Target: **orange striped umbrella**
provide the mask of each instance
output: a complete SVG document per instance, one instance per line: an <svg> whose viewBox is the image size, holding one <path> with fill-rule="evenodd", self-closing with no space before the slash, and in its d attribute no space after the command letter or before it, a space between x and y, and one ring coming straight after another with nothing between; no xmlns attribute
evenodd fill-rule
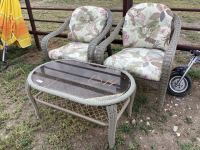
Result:
<svg viewBox="0 0 200 150"><path fill-rule="evenodd" d="M0 11L0 37L4 45L5 44L7 46L13 44L14 44L20 47L24 48L31 45L31 37L25 23L22 15L21 10L20 4L18 0L1 0ZM4 48L1 45L0 44L0 49Z"/></svg>

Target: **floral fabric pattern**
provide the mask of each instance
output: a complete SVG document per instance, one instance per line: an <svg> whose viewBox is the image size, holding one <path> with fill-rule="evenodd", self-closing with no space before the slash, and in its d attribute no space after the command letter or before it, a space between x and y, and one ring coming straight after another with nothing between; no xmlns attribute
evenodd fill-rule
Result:
<svg viewBox="0 0 200 150"><path fill-rule="evenodd" d="M173 17L173 14L171 10L166 6L162 4L150 3L141 3L130 8L125 17L125 21L123 27L123 43L124 47L131 47L148 48L155 49L168 50L167 49L169 45L171 30L171 25Z"/></svg>
<svg viewBox="0 0 200 150"><path fill-rule="evenodd" d="M68 38L74 41L89 43L90 42L102 32L106 24L107 18L108 18L108 14L106 10L100 7L88 6L83 6L85 7L80 7L76 9L73 13L70 21L69 28Z"/></svg>
<svg viewBox="0 0 200 150"><path fill-rule="evenodd" d="M85 43L75 42L74 43L70 43L57 49L56 49L49 51L49 55L50 59L56 60L57 59L76 59L78 60L87 62L87 52L89 44Z"/></svg>
<svg viewBox="0 0 200 150"><path fill-rule="evenodd" d="M125 70L142 78L145 78L151 80L158 81L160 80L162 65L163 60L165 52L157 49L136 48L135 48L127 48L109 57L104 61L104 65L110 66L121 69Z"/></svg>

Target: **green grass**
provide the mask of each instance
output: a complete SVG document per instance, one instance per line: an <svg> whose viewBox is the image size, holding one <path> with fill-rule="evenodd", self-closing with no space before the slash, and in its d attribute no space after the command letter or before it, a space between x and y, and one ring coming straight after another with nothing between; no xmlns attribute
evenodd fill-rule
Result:
<svg viewBox="0 0 200 150"><path fill-rule="evenodd" d="M184 62L183 58L179 57L181 56L179 54L176 59L177 62Z"/></svg>
<svg viewBox="0 0 200 150"><path fill-rule="evenodd" d="M168 115L166 114L162 114L162 120L167 122L168 120Z"/></svg>
<svg viewBox="0 0 200 150"><path fill-rule="evenodd" d="M151 150L155 150L154 146L151 146Z"/></svg>
<svg viewBox="0 0 200 150"><path fill-rule="evenodd" d="M126 123L121 126L121 131L125 133L131 132L130 131L131 129L129 124Z"/></svg>
<svg viewBox="0 0 200 150"><path fill-rule="evenodd" d="M190 70L189 70L188 74L189 74L191 78L200 78L200 67L196 68L194 68Z"/></svg>
<svg viewBox="0 0 200 150"><path fill-rule="evenodd" d="M25 48L20 48L16 46L12 45L7 47L7 53L10 55L6 56L6 60L12 60L23 55L24 54L28 53L31 49L33 49L38 50L36 48L36 44L35 46L34 42L32 42L32 45ZM0 60L1 62L1 57Z"/></svg>
<svg viewBox="0 0 200 150"><path fill-rule="evenodd" d="M169 115L172 116L173 114L173 112L171 111L169 111Z"/></svg>
<svg viewBox="0 0 200 150"><path fill-rule="evenodd" d="M0 129L6 125L5 122L10 116L11 115L7 112L4 112L5 105L1 102L0 103Z"/></svg>
<svg viewBox="0 0 200 150"><path fill-rule="evenodd" d="M191 16L187 16L186 21L189 23L191 23L195 21L195 19Z"/></svg>
<svg viewBox="0 0 200 150"><path fill-rule="evenodd" d="M134 143L130 142L129 144L129 148L126 149L130 149L135 150L138 148L139 144L138 142L132 142Z"/></svg>
<svg viewBox="0 0 200 150"><path fill-rule="evenodd" d="M24 90L27 77L30 71L41 63L45 62L44 58L35 65L26 63L28 58L18 60L14 59L36 48L33 43L32 46L25 49L21 49L13 47L9 47L7 56L6 57L11 65L6 72L0 73L1 78L0 87L1 88L0 93L5 101L0 101L0 128L8 138L0 137L0 149L15 149L26 150L33 149L38 143L36 137L37 133L44 133L44 136L42 140L44 140L41 150L60 149L73 149L73 143L68 142L67 139L76 137L78 136L80 140L85 138L83 133L87 133L89 128L101 128L98 125L59 111L54 112L51 108L38 105L40 111L42 115L42 119L35 121L31 121L30 117L36 117L33 108L31 110L27 110L27 105L32 107L27 100L28 100ZM146 106L145 106L148 102L148 97L139 95L137 95L133 109L136 113L137 118L136 121L136 125L133 126L129 124L123 124L117 127L116 135L115 150L122 149L140 149L140 146L134 137L139 131L148 135L149 131L155 127L153 125L147 126L145 120L143 123L139 123L139 118L143 116L142 111ZM44 4L35 2L33 7L44 7L51 8L49 7L64 8L76 8L87 4L114 9L122 9L122 0L111 0L107 1L103 0L100 1L96 0L81 0L77 1L69 0L53 1L48 0ZM71 15L71 11L47 11L43 11L33 10L34 19L43 19L63 21L67 19ZM164 1L156 0L153 2L161 2L171 7L194 7L199 8L200 4L199 2L195 0L192 4L188 1L177 0L172 2L169 0ZM59 28L61 24L42 22L35 22L38 31L54 31ZM198 20L195 13L177 12L180 17L184 17L189 23ZM56 46L63 45L67 42L65 38L61 40L56 38L51 40ZM197 145L193 144L184 144L180 145L180 149L185 148L197 150ZM192 42L198 42L199 38L197 34L192 34L187 35ZM114 12L114 22L117 23L122 17L122 12L118 13ZM116 53L122 50L121 46L112 44L113 53ZM7 108L13 103L16 107L9 113L7 112ZM162 122L159 122L162 126L169 116L160 116ZM6 124L9 120L15 121L17 125L10 125ZM84 149L94 149L92 144L90 144L85 147L81 146ZM133 3L149 2L149 0L137 0ZM107 139L103 147L105 149L109 149ZM127 138L126 137L128 134L132 139L126 142ZM22 10L23 14L28 16L26 10ZM29 29L31 29L30 23L26 22ZM37 93L37 90L32 90L33 93ZM24 5L24 0L19 2ZM198 71L192 74L198 75ZM155 149L152 145L151 150ZM35 57L35 56L32 55L28 57ZM40 40L43 36L39 36ZM147 107L151 110L153 108Z"/></svg>
<svg viewBox="0 0 200 150"><path fill-rule="evenodd" d="M182 150L200 150L200 149L196 143L185 143L183 144L179 144L179 149Z"/></svg>
<svg viewBox="0 0 200 150"><path fill-rule="evenodd" d="M117 45L111 44L111 48L113 53L114 54L122 50L124 48L120 45Z"/></svg>
<svg viewBox="0 0 200 150"><path fill-rule="evenodd" d="M190 117L186 117L186 119L185 117L186 123L191 124L193 123L191 118Z"/></svg>
<svg viewBox="0 0 200 150"><path fill-rule="evenodd" d="M136 101L133 106L133 110L137 112L141 112L144 106L144 103L145 105L148 101L148 97L145 95L136 95L135 100Z"/></svg>
<svg viewBox="0 0 200 150"><path fill-rule="evenodd" d="M45 133L43 141L48 145L41 145L43 149L72 149L72 144L66 141L66 139L73 137L78 134L85 132L90 128L95 128L100 127L95 124L87 121L83 119L58 111L54 112L52 108L44 107L40 104L38 104L39 110L42 115L41 119L36 121L31 122L28 118L31 117L36 117L33 109L30 111L25 107L28 99L24 90L27 77L31 70L32 70L41 63L43 63L44 59L39 63L35 65L31 64L26 64L28 58L18 60L12 67L9 67L7 71L0 74L2 78L2 82L0 84L1 89L1 93L4 97L8 98L9 96L9 101L4 102L0 102L0 129L6 129L4 134L8 136L8 138L0 138L0 149L23 149L21 150L29 149L33 149L33 148L37 142L37 139L35 139L35 133L40 132ZM117 128L115 149L117 150L119 147L123 146L126 138L125 134L129 134L133 135L133 128L128 124L124 124ZM14 120L18 119L23 114L24 117L19 123L18 121L16 126L6 124L7 121L11 119ZM16 106L11 113L6 112L6 108L10 105L8 104L15 104ZM140 146L134 142L130 147L134 145L138 148ZM31 93L32 92L36 94L39 91L32 89ZM92 149L92 146L87 146L88 149Z"/></svg>
<svg viewBox="0 0 200 150"><path fill-rule="evenodd" d="M195 33L193 33L189 34L188 38L192 43L199 42L199 38L200 40L199 35L196 31Z"/></svg>
<svg viewBox="0 0 200 150"><path fill-rule="evenodd" d="M191 140L193 141L191 142L196 142L197 140L197 138L193 136Z"/></svg>

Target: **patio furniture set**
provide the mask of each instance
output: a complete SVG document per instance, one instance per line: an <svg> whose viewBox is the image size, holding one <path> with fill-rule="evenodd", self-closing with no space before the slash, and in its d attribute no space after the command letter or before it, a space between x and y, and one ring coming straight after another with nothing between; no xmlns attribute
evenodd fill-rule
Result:
<svg viewBox="0 0 200 150"><path fill-rule="evenodd" d="M179 17L166 6L162 4L150 3L141 3L133 6L121 20L111 35L104 40L105 37L109 32L113 22L113 16L109 9L91 6L78 7L59 29L42 38L41 46L44 56L48 62L37 67L29 74L26 85L26 92L34 107L38 120L40 117L36 102L38 102L85 119L104 126L108 126L108 135L109 147L113 149L115 142L115 132L117 122L124 111L128 106L128 116L131 117L133 103L136 91L135 79L139 83L144 83L158 90L159 98L157 110L161 111L163 106L171 70L181 27L180 21ZM74 41L59 48L48 51L47 46L49 39L63 32L69 26L68 39ZM123 43L124 49L117 53L110 56L104 61L104 55L109 45L118 35L122 28L123 35ZM31 87L40 91L34 97L31 92Z"/></svg>

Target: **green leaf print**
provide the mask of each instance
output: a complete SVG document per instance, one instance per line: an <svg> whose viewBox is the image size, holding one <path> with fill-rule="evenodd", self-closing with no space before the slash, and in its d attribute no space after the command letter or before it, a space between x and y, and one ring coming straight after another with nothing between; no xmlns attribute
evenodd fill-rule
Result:
<svg viewBox="0 0 200 150"><path fill-rule="evenodd" d="M147 35L143 33L142 28L142 27L138 28L137 27L137 32L139 35L137 36L141 39L145 38L146 36Z"/></svg>
<svg viewBox="0 0 200 150"><path fill-rule="evenodd" d="M142 67L143 63L144 62L135 62L132 64L127 66L126 69L126 70L134 73L141 72L142 72L142 69L139 69Z"/></svg>
<svg viewBox="0 0 200 150"><path fill-rule="evenodd" d="M158 34L160 30L160 25L159 25L152 27L150 30L152 31L150 35L151 38L157 38Z"/></svg>
<svg viewBox="0 0 200 150"><path fill-rule="evenodd" d="M125 20L124 23L123 28L127 26L127 20Z"/></svg>
<svg viewBox="0 0 200 150"><path fill-rule="evenodd" d="M86 23L84 22L80 22L75 24L78 26L85 26Z"/></svg>
<svg viewBox="0 0 200 150"><path fill-rule="evenodd" d="M84 57L85 56L85 52L83 51L79 51L79 57Z"/></svg>
<svg viewBox="0 0 200 150"><path fill-rule="evenodd" d="M88 11L87 14L90 18L90 22L91 20L93 22L95 19L93 15L93 12L92 11Z"/></svg>
<svg viewBox="0 0 200 150"><path fill-rule="evenodd" d="M150 28L157 25L159 22L158 18L152 21L145 26L148 28Z"/></svg>
<svg viewBox="0 0 200 150"><path fill-rule="evenodd" d="M106 22L106 20L102 20L100 23L100 26L104 26Z"/></svg>
<svg viewBox="0 0 200 150"><path fill-rule="evenodd" d="M131 55L136 58L143 57L137 52L130 52Z"/></svg>
<svg viewBox="0 0 200 150"><path fill-rule="evenodd" d="M79 11L76 16L75 19L76 17L76 21L79 21L80 17L84 16L83 15L83 12L81 11Z"/></svg>
<svg viewBox="0 0 200 150"><path fill-rule="evenodd" d="M79 41L82 42L86 42L83 36L81 37L79 37Z"/></svg>

